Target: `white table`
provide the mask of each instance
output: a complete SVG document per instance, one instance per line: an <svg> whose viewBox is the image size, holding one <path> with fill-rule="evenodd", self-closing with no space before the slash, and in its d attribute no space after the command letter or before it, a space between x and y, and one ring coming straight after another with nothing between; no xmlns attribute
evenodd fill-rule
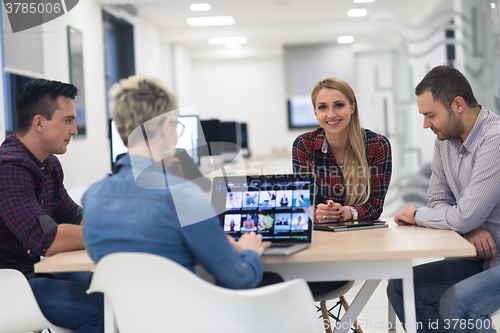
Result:
<svg viewBox="0 0 500 333"><path fill-rule="evenodd" d="M356 280L367 280L344 316L337 332L348 332L351 323L355 320L382 278L402 279L403 285L406 326L407 333L416 333L416 321L413 282L412 258L457 257L474 256L476 252L475 248L455 232L448 230L439 230L416 227L397 227L391 219L387 219L390 228L337 232L314 231L313 236L313 243L310 248L290 256L263 256L262 261L266 270L281 274L284 279L304 278L308 281ZM92 270L95 266L84 250L57 254L35 265L35 273L85 271ZM105 333L116 332L111 306L105 301Z"/></svg>
<svg viewBox="0 0 500 333"><path fill-rule="evenodd" d="M406 325L406 332L411 333L416 333L416 320L413 281L413 258L456 257L476 256L476 249L462 237L453 231L447 230L439 230L406 226L397 226L392 219L387 219L389 228L336 232L315 231L313 235L313 244L309 249L287 257L265 256L262 260L265 266L265 270L278 273L286 280L297 278L303 278L309 281L356 280L367 280L344 316L336 332L347 332L354 321L378 285L381 279L402 279ZM390 318L391 323L395 324L395 318Z"/></svg>

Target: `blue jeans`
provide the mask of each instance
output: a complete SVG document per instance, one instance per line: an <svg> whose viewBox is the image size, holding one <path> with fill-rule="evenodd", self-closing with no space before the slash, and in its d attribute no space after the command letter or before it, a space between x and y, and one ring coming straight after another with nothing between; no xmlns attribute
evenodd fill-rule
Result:
<svg viewBox="0 0 500 333"><path fill-rule="evenodd" d="M52 275L56 278L40 277L36 277L29 280L31 286L40 307L46 318L54 325L75 330L75 333L104 333L103 295L99 293L87 294L86 292L89 286L92 276L92 272L74 272L72 273L56 273Z"/></svg>
<svg viewBox="0 0 500 333"><path fill-rule="evenodd" d="M491 319L490 314L500 309L500 265L472 276L456 284L447 290L441 298L440 303L440 312L443 318L459 318L464 320L453 322L454 327L450 327L450 332L476 332L485 333L496 332Z"/></svg>
<svg viewBox="0 0 500 333"><path fill-rule="evenodd" d="M456 259L447 259L413 267L417 328L418 332L496 332L492 327L490 314L500 308L500 268L483 271L483 261ZM405 323L401 280L391 280L387 288L387 294L392 305L401 322Z"/></svg>

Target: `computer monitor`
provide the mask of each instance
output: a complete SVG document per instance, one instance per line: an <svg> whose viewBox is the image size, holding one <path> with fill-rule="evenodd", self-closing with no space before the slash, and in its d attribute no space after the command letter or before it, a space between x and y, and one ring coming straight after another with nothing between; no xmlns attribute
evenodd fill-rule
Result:
<svg viewBox="0 0 500 333"><path fill-rule="evenodd" d="M176 148L185 149L188 154L196 165L200 165L199 151L200 141L200 123L198 115L189 115L187 116L179 116L178 119L185 127L184 132L178 139L178 144L177 142Z"/></svg>
<svg viewBox="0 0 500 333"><path fill-rule="evenodd" d="M196 165L200 165L200 162L198 153L200 125L199 126L198 116L195 115L191 116L179 116L178 120L186 127L183 134L178 140L176 148L184 149ZM120 156L128 151L128 149L124 144L118 132L114 121L110 119L109 125L111 156L111 163L112 167Z"/></svg>
<svg viewBox="0 0 500 333"><path fill-rule="evenodd" d="M199 153L200 156L217 156L221 154L222 148L220 144L211 145L211 143L221 143L221 124L220 120L216 119L210 119L208 120L201 120L200 122L204 137L207 145L203 142L200 146Z"/></svg>
<svg viewBox="0 0 500 333"><path fill-rule="evenodd" d="M113 120L110 120L109 123L110 142L111 160L112 167L119 157L119 156L125 154L128 150L128 149L124 144L120 136L115 123Z"/></svg>
<svg viewBox="0 0 500 333"><path fill-rule="evenodd" d="M319 125L313 111L311 100L310 96L297 96L291 97L288 101L288 121L289 129L295 129L314 128L319 127Z"/></svg>
<svg viewBox="0 0 500 333"><path fill-rule="evenodd" d="M239 122L221 122L221 135L220 139L222 143L222 147L221 156L223 161L228 162L232 161L237 158L240 153L241 149L241 130Z"/></svg>
<svg viewBox="0 0 500 333"><path fill-rule="evenodd" d="M220 138L223 143L223 153L228 153L239 152L241 145L241 135L240 124L236 122L221 122L221 127Z"/></svg>
<svg viewBox="0 0 500 333"><path fill-rule="evenodd" d="M240 123L240 132L242 155L246 158L251 156L251 154L248 141L248 128L247 123Z"/></svg>

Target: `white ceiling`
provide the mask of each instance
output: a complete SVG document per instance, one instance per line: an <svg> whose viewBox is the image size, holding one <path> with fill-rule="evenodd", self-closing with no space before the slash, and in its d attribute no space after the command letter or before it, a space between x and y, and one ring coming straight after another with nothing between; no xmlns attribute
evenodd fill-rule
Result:
<svg viewBox="0 0 500 333"><path fill-rule="evenodd" d="M140 15L163 29L163 38L167 41L180 43L192 49L211 48L223 48L223 46L208 46L207 38L246 35L250 41L242 47L271 46L289 44L334 43L339 35L353 35L356 42L375 42L381 38L386 42L398 38L404 29L418 31L418 26L424 24L443 24L443 20L438 17L443 10L450 12L453 1L449 0L377 0L372 3L358 4L350 0L202 0L198 1L178 0L127 0L127 4L131 4L138 9ZM191 27L187 25L186 18L192 16L207 16L209 15L233 15L236 21L236 25L217 27ZM192 12L189 8L190 3L207 2L211 4L212 10L204 12ZM353 18L347 17L347 11L353 8L365 8L369 11L367 17ZM124 4L119 0L100 0L104 4Z"/></svg>

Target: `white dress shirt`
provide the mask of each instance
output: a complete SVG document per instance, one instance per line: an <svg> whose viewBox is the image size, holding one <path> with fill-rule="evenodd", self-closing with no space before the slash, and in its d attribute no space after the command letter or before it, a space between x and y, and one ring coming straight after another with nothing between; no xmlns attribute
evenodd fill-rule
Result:
<svg viewBox="0 0 500 333"><path fill-rule="evenodd" d="M432 163L432 173L429 185L429 201L427 207L419 208L415 217L416 223L421 226L439 229L451 229L463 234L473 230L481 226L491 233L498 249L500 249L500 116L482 107L480 113L472 130L463 144L460 138L456 138L442 141L436 139L434 156ZM500 257L485 264L489 268L500 265Z"/></svg>

